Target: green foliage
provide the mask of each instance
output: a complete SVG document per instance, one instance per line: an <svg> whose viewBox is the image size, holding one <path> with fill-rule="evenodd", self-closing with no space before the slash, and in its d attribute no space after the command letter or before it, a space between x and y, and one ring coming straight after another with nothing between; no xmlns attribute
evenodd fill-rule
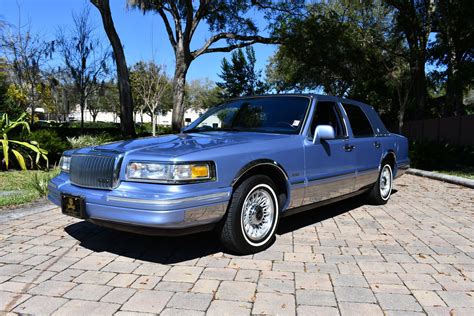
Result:
<svg viewBox="0 0 474 316"><path fill-rule="evenodd" d="M459 146L441 143L424 141L419 143L415 141L410 143L410 152L409 154L412 167L426 170L462 170L468 167L472 167L472 161L474 161L474 146Z"/></svg>
<svg viewBox="0 0 474 316"><path fill-rule="evenodd" d="M55 177L60 173L60 169L58 168L54 168L56 169L53 169L48 172L40 172L34 173L30 183L31 188L35 191L37 192L38 196L42 198L47 196L48 194L48 184L51 179Z"/></svg>
<svg viewBox="0 0 474 316"><path fill-rule="evenodd" d="M70 144L65 138L60 136L56 130L52 129L39 129L31 132L28 139L35 141L41 145L48 153L48 158L49 162L53 165L59 161L59 159L64 151L70 148Z"/></svg>
<svg viewBox="0 0 474 316"><path fill-rule="evenodd" d="M207 79L202 80L194 80L187 84L186 91L186 98L185 100L186 108L192 108L196 110L208 109L209 108L221 104L223 100L223 89L217 86L211 81Z"/></svg>
<svg viewBox="0 0 474 316"><path fill-rule="evenodd" d="M96 136L89 135L85 135L74 137L67 137L67 139L69 143L72 148L79 148L91 146L95 146L103 144L111 141L112 140L110 136L106 134L100 134Z"/></svg>
<svg viewBox="0 0 474 316"><path fill-rule="evenodd" d="M14 156L18 165L22 170L26 170L28 160L39 167L40 159L43 159L48 165L48 158L47 156L48 152L44 149L39 147L38 141L25 141L13 140L9 138L9 133L19 128L28 135L30 134L30 130L28 122L26 120L27 116L24 112L20 117L13 121L10 121L8 114L3 114L0 120L0 154L3 158L3 163L6 169L8 169L10 164L10 155ZM35 154L35 159L29 154L31 153Z"/></svg>
<svg viewBox="0 0 474 316"><path fill-rule="evenodd" d="M256 61L255 54L253 47L250 46L245 48L245 52L241 49L236 50L232 54L230 62L225 58L222 60L220 77L223 81L217 83L217 86L223 89L223 96L226 98L263 94L267 92L269 87L261 79L261 71L255 71L255 65Z"/></svg>

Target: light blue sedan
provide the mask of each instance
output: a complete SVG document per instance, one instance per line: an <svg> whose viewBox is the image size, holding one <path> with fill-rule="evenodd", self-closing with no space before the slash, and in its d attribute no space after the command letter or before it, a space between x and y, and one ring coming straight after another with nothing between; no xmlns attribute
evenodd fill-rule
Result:
<svg viewBox="0 0 474 316"><path fill-rule="evenodd" d="M49 183L49 199L61 207L64 214L84 219L96 224L117 229L147 234L179 234L216 229L224 246L238 253L254 253L271 245L280 217L304 210L316 211L315 206L364 193L372 204L385 204L390 198L394 177L401 175L409 166L407 138L388 131L373 108L365 104L351 100L319 95L270 95L235 99L211 109L179 134L129 140L65 152L60 163L62 172Z"/></svg>

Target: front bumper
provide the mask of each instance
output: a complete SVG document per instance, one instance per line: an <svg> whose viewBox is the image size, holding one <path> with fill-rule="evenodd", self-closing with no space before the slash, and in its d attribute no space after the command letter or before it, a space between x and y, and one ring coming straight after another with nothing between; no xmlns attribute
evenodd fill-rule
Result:
<svg viewBox="0 0 474 316"><path fill-rule="evenodd" d="M100 190L80 187L70 184L68 174L61 174L49 183L48 199L57 205L61 205L61 194L68 194L83 197L85 201L86 220L100 225L138 232L143 228L144 232L149 234L151 230L185 230L218 222L225 214L231 194L231 188L196 190L198 186L193 187L166 185L130 182L122 182L119 187L113 190Z"/></svg>

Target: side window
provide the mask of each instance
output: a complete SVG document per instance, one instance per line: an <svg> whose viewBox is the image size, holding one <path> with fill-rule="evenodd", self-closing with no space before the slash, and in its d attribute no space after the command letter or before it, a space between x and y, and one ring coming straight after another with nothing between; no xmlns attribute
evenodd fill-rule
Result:
<svg viewBox="0 0 474 316"><path fill-rule="evenodd" d="M346 131L344 126L342 122L342 118L339 110L336 103L332 102L323 101L316 103L316 109L313 117L312 122L308 136L312 139L316 126L321 125L331 125L334 129L336 138L342 138L346 136Z"/></svg>
<svg viewBox="0 0 474 316"><path fill-rule="evenodd" d="M354 137L370 137L374 136L374 132L372 127L366 115L360 107L355 105L349 104L342 104L345 111L349 119L352 130Z"/></svg>

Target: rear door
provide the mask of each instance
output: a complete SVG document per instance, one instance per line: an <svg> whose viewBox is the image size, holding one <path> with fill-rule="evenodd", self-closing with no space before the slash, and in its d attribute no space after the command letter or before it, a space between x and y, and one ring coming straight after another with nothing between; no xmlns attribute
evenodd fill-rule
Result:
<svg viewBox="0 0 474 316"><path fill-rule="evenodd" d="M307 187L306 186L303 204L309 204L343 195L354 191L355 173L355 156L352 151L348 151L346 147L348 134L339 106L336 102L324 101L318 101L311 121L311 125L307 136L304 143L305 153L305 163ZM335 131L336 139L318 141L313 145L313 135L317 125L331 125Z"/></svg>
<svg viewBox="0 0 474 316"><path fill-rule="evenodd" d="M376 182L378 175L382 152L382 146L375 135L374 130L367 116L361 107L357 105L348 103L342 103L342 106L348 118L352 133L350 141L350 144L355 155L356 163L356 172L355 191L371 185Z"/></svg>

